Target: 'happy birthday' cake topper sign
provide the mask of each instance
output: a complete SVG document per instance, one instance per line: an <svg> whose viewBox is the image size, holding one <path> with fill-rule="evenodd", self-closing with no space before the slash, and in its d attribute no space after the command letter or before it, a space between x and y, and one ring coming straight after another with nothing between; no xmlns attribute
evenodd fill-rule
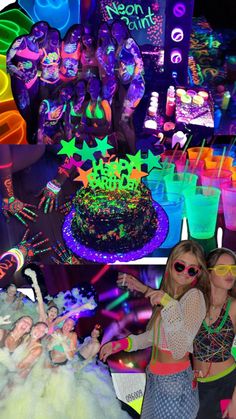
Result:
<svg viewBox="0 0 236 419"><path fill-rule="evenodd" d="M148 176L148 173L154 168L161 168L162 166L159 162L160 156L155 156L149 149L148 154L145 158L142 158L140 149L135 155L126 154L126 158L120 159L113 155L109 157L108 149L113 148L108 143L108 137L106 136L103 140L96 139L97 146L93 147L89 147L84 141L82 149L77 148L75 144L75 138L67 142L63 140L61 143L62 147L58 154L66 154L69 159L69 163L67 162L67 166L76 166L79 174L80 175L73 180L82 182L85 187L89 186L94 189L98 188L106 190L136 190L141 182L142 177ZM80 166L89 160L92 162L92 167L87 170L83 170ZM104 159L95 160L94 153L99 151L104 158ZM80 165L74 158L74 154L78 154L83 161ZM146 165L146 170L142 172L142 165Z"/></svg>
<svg viewBox="0 0 236 419"><path fill-rule="evenodd" d="M131 164L127 160L123 159L116 159L115 161L111 161L107 163L100 159L99 162L93 162L93 167L92 172L88 174L88 183L90 187L95 188L99 188L107 190L120 190L124 189L129 190L136 190L140 182L142 176L147 176L147 173L139 171L133 168Z"/></svg>

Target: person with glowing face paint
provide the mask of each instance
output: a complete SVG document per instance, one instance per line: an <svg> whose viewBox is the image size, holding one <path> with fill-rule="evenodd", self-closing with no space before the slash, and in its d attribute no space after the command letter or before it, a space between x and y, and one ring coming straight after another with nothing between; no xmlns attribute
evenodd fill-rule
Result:
<svg viewBox="0 0 236 419"><path fill-rule="evenodd" d="M107 24L103 23L99 28L97 45L96 56L98 62L99 74L100 79L102 83L102 98L107 100L111 105L113 97L117 88L117 84L115 74L115 46L112 40L110 30Z"/></svg>
<svg viewBox="0 0 236 419"><path fill-rule="evenodd" d="M7 52L7 70L11 77L11 83L12 91L18 110L27 123L27 136L28 142L32 143L35 142L34 135L37 126L39 85L38 74L38 69L40 58L40 48L44 46L48 30L48 24L45 22L38 22L33 26L29 35L25 35L20 37L15 40Z"/></svg>
<svg viewBox="0 0 236 419"><path fill-rule="evenodd" d="M220 248L214 250L209 253L206 260L209 273L207 300L207 315L194 341L193 351L194 361L194 365L198 382L200 405L197 419L214 418L214 419L229 418L236 419L236 343L232 347L236 331L236 254L231 250L224 248Z"/></svg>
<svg viewBox="0 0 236 419"><path fill-rule="evenodd" d="M135 110L143 96L145 91L145 84L143 76L144 69L143 68L143 62L139 48L135 41L130 36L127 28L123 21L115 21L112 25L112 35L116 43L116 73L119 83L119 100L122 104L121 116L120 117L119 126L123 133L128 143L129 147L132 152L135 152L135 135L133 130L131 118Z"/></svg>
<svg viewBox="0 0 236 419"><path fill-rule="evenodd" d="M78 77L81 70L81 62L82 40L83 29L82 25L76 24L69 28L61 44L61 56L60 75L60 79L64 82L68 82L74 80Z"/></svg>
<svg viewBox="0 0 236 419"><path fill-rule="evenodd" d="M41 100L45 99L50 98L54 91L61 83L59 75L60 61L60 44L61 44L59 32L55 29L49 29L46 40L45 46L41 48L40 67L41 71L40 82L40 94Z"/></svg>
<svg viewBox="0 0 236 419"><path fill-rule="evenodd" d="M177 417L183 419L195 419L199 408L198 392L194 380L194 375L190 364L189 353L193 353L193 341L206 314L205 302L201 288L204 292L207 275L206 265L202 248L196 242L187 240L181 242L173 248L168 260L160 291L156 291L145 286L152 306L156 306L146 332L139 335L131 335L123 339L105 344L100 351L100 359L106 361L108 356L122 350L128 351L134 351L152 346L152 355L150 363L147 369L147 378L141 416L142 419L163 418L176 419ZM134 280L131 288L135 289Z"/></svg>

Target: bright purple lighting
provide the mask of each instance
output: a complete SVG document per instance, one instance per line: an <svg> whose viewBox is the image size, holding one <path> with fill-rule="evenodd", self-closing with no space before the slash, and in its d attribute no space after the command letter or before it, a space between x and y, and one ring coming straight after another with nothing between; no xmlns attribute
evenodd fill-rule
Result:
<svg viewBox="0 0 236 419"><path fill-rule="evenodd" d="M173 12L176 17L180 17L184 16L184 15L186 12L186 7L184 3L179 2L178 4L177 2L173 8Z"/></svg>
<svg viewBox="0 0 236 419"><path fill-rule="evenodd" d="M182 60L182 54L180 50L176 49L175 49L171 51L171 62L174 64L179 64Z"/></svg>
<svg viewBox="0 0 236 419"><path fill-rule="evenodd" d="M103 301L114 298L119 297L117 296L121 295L122 291L116 287L117 288L114 288L108 291L104 292L99 295L99 300L100 302Z"/></svg>
<svg viewBox="0 0 236 419"><path fill-rule="evenodd" d="M184 33L182 29L178 27L174 28L171 32L171 39L175 42L180 42L182 41L184 37Z"/></svg>

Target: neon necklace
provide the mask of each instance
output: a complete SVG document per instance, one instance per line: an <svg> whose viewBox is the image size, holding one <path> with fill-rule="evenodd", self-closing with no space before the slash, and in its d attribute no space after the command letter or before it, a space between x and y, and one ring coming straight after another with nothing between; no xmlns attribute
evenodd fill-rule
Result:
<svg viewBox="0 0 236 419"><path fill-rule="evenodd" d="M223 326L227 318L229 311L231 303L231 302L229 299L226 308L225 313L218 327L216 328L212 327L208 325L204 319L203 324L206 330L211 334L215 333L219 333Z"/></svg>

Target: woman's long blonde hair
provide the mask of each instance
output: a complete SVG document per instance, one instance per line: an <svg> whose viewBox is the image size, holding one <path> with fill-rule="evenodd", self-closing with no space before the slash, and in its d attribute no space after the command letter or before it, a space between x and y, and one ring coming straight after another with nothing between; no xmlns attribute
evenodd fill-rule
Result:
<svg viewBox="0 0 236 419"><path fill-rule="evenodd" d="M203 248L196 242L192 240L183 240L173 248L169 256L166 267L163 280L162 279L161 289L171 297L174 298L174 285L171 273L173 266L174 261L181 258L182 255L186 253L190 253L196 257L198 266L199 266L200 270L196 283L194 285L195 288L199 289L203 292L206 302L206 306L208 303L210 292L210 286L208 278L208 273ZM147 326L148 330L152 327L160 311L160 306L157 306L154 310L151 318ZM193 287L193 283L184 286L181 293L176 299L178 300L190 289Z"/></svg>

